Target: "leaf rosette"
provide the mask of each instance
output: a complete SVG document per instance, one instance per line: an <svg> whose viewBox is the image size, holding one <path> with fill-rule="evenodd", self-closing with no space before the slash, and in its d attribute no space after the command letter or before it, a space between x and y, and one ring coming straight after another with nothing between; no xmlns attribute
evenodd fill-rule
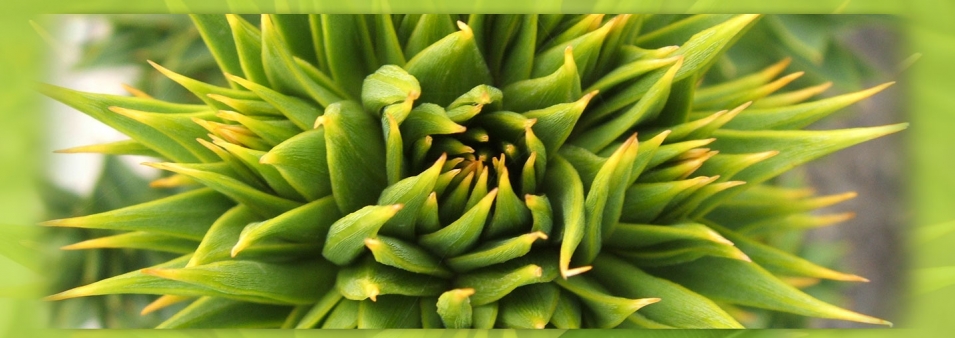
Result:
<svg viewBox="0 0 955 338"><path fill-rule="evenodd" d="M128 233L89 242L77 248L124 247L185 253L177 259L52 295L49 300L119 293L160 294L148 311L185 301L190 304L159 327L411 328L546 328L614 327L739 328L737 306L878 324L889 322L823 303L784 281L789 277L863 282L864 278L825 268L760 241L764 233L824 226L845 217L809 215L812 210L841 202L853 195L819 196L775 185L772 179L792 168L835 151L905 128L905 124L818 132L802 128L887 86L809 102L813 88L776 93L802 73L783 75L787 59L754 74L703 87L698 84L715 60L758 19L758 15L735 15L703 27L676 22L652 32L641 32L641 15L322 15L263 15L258 27L235 15L196 15L192 18L231 87L203 83L156 64L152 65L203 101L202 105L165 102L144 95L129 97L85 93L44 84L40 91L127 134L130 140L81 149L112 154L149 154L162 160L147 165L174 173L155 185L182 190L169 197L93 215L49 221L44 225L119 230ZM664 40L688 36L681 45L644 50L639 43L646 36Z"/></svg>

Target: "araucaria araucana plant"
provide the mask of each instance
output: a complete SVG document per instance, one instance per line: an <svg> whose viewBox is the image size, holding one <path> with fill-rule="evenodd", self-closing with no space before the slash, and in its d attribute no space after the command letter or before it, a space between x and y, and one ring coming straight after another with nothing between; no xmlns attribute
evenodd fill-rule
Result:
<svg viewBox="0 0 955 338"><path fill-rule="evenodd" d="M800 129L889 85L806 103L818 90L813 87L775 93L802 74L781 75L789 60L735 80L699 86L707 70L760 16L740 15L715 23L692 17L649 31L641 30L645 15L322 15L263 15L259 27L235 15L195 15L191 17L231 87L212 86L156 64L152 65L201 99L204 104L166 103L134 89L134 97L102 95L43 85L40 91L127 134L131 140L83 147L71 151L153 156L162 160L146 165L176 173L155 182L153 186L180 189L172 196L93 215L48 221L45 225L116 230L117 234L84 242L69 248L127 248L178 253L180 258L52 295L51 300L119 293L160 294L144 313L185 301L189 303L160 328L227 327L344 328L546 328L739 328L738 306L876 324L888 322L819 301L788 283L791 277L863 282L864 278L822 267L760 241L766 234L827 225L846 218L841 215L815 215L809 211L851 198L852 194L813 196L811 192L774 185L773 179L791 168L849 146L906 128L904 124L842 130L808 131Z"/></svg>

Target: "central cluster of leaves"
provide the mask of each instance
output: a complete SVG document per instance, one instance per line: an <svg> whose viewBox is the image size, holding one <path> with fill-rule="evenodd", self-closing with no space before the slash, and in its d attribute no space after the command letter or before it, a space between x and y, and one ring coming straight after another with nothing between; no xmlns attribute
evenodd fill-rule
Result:
<svg viewBox="0 0 955 338"><path fill-rule="evenodd" d="M799 105L819 91L815 88L769 96L799 75L772 80L788 65L785 61L739 80L697 89L704 71L757 16L694 17L639 37L640 21L632 15L560 17L474 15L468 23L442 30L443 15L401 17L418 25L407 34L387 16L262 16L261 30L238 16L193 17L233 88L216 87L153 65L205 101L201 106L163 102L144 96L129 98L76 92L52 86L42 87L45 94L71 105L129 135L133 140L81 149L87 151L156 156L169 161L149 165L176 173L153 184L165 187L200 186L155 201L95 215L45 222L49 225L123 230L129 232L77 244L71 248L125 247L182 253L179 259L56 294L51 299L129 292L162 295L147 311L199 297L162 327L244 326L331 327L560 327L741 327L723 308L735 304L808 315L880 323L884 321L825 304L783 282L775 275L859 281L861 277L829 270L757 241L760 232L828 224L835 220L804 216L806 211L843 200L848 196L819 197L762 183L797 165L839 149L898 130L901 126L813 132L795 130L882 88ZM681 47L637 48L635 42L683 41ZM499 45L485 34L500 34L511 42Z"/></svg>

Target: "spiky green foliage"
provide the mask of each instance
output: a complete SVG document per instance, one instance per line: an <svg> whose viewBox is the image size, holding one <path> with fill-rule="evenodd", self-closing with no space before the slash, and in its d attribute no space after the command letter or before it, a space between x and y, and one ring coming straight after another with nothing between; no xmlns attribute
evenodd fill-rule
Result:
<svg viewBox="0 0 955 338"><path fill-rule="evenodd" d="M157 14L105 14L94 16L95 20L108 24L108 33L103 36L96 36L83 44L79 59L75 67L81 69L93 69L101 67L130 66L138 67L139 76L125 88L134 95L149 96L162 100L198 102L195 96L147 64L145 60L152 60L203 81L223 86L226 82L220 75L216 62L205 46L198 31L187 16L180 16ZM257 16L246 16L247 19L257 20Z"/></svg>
<svg viewBox="0 0 955 338"><path fill-rule="evenodd" d="M103 229L84 229L40 228L43 232L37 236L52 247L38 247L35 254L43 257L44 265L36 270L49 277L48 289L40 294L85 285L148 265L158 264L178 255L195 250L196 242L182 240L172 237ZM45 181L39 190L45 204L45 214L47 218L75 217L129 206L169 195L166 191L150 189L147 180L138 176L116 157L108 155L103 162L103 170L91 192L84 197L50 183ZM111 295L106 297L78 298L50 304L50 326L57 328L73 328L91 324L119 328L133 328L146 324L155 325L162 322L164 318L157 313L140 315L140 310L152 301L149 295ZM148 250L132 250L127 248L152 249ZM57 271L52 276L48 271Z"/></svg>
<svg viewBox="0 0 955 338"><path fill-rule="evenodd" d="M700 87L700 80L721 55L760 18L755 15L728 16L688 32L667 26L645 31L642 15L424 15L264 15L258 27L238 16L198 15L191 17L228 80L229 88L201 82L154 64L157 69L196 95L203 105L85 93L44 84L40 91L129 135L132 140L88 148L100 152L156 155L162 160L146 165L176 173L160 183L195 188L166 198L88 216L48 221L45 225L120 230L168 243L191 241L197 248L179 258L52 295L51 300L120 293L160 294L151 309L187 301L191 304L159 326L173 328L208 327L366 328L395 327L603 327L742 327L733 315L737 306L877 324L888 322L821 302L787 283L788 277L864 282L864 278L827 269L760 241L766 233L822 226L835 219L807 213L852 196L817 196L773 185L773 178L799 165L844 148L903 129L903 125L821 131L800 129L885 87L804 103L811 96L776 92L800 74L781 76L785 63L737 79ZM647 50L638 42L653 35L682 39L678 45Z"/></svg>

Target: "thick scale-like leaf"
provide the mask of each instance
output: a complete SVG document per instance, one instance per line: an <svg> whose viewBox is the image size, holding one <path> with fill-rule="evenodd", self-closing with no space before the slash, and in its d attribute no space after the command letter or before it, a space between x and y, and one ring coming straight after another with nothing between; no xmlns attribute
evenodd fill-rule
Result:
<svg viewBox="0 0 955 338"><path fill-rule="evenodd" d="M256 135L260 137L272 146L276 145L302 132L293 122L283 119L259 118L255 118L242 114L230 111L220 111L215 115L222 119L237 122Z"/></svg>
<svg viewBox="0 0 955 338"><path fill-rule="evenodd" d="M699 240L732 245L732 242L722 237L715 231L702 224L692 223L685 223L670 225L660 225L640 224L618 223L612 236L608 238L605 244L609 247L622 249L629 248L637 248L675 240Z"/></svg>
<svg viewBox="0 0 955 338"><path fill-rule="evenodd" d="M262 60L262 43L261 33L259 29L238 15L232 14L227 14L226 18L230 27L242 72L229 72L235 74L243 74L248 79L253 82L263 85L269 84Z"/></svg>
<svg viewBox="0 0 955 338"><path fill-rule="evenodd" d="M323 249L326 238L331 227L341 216L336 204L332 196L327 196L291 210L276 217L262 222L253 223L246 225L231 250L231 256L235 257L240 252L248 247L254 247L257 243L273 241L297 243L312 248L316 253Z"/></svg>
<svg viewBox="0 0 955 338"><path fill-rule="evenodd" d="M322 291L333 286L335 272L333 265L321 259L286 263L269 263L253 261L221 261L198 266L179 269L152 268L143 270L143 273L163 278L201 286L236 299L246 299L257 302L275 304L302 305L315 303L322 295Z"/></svg>
<svg viewBox="0 0 955 338"><path fill-rule="evenodd" d="M674 76L674 81L678 81L698 73L706 69L715 62L720 55L747 29L755 22L759 15L740 15L695 34L675 51L668 55L672 57L683 56L683 64ZM634 83L620 90L617 95L607 99L594 113L603 116L631 105L641 98L657 81L665 75L666 71L657 70L639 79Z"/></svg>
<svg viewBox="0 0 955 338"><path fill-rule="evenodd" d="M788 106L760 109L751 109L743 112L736 118L725 125L726 129L745 130L757 130L772 129L781 130L802 128L818 120L823 118L840 109L869 97L890 86L895 82L890 82L869 89L812 102Z"/></svg>
<svg viewBox="0 0 955 338"><path fill-rule="evenodd" d="M672 241L646 248L616 251L615 254L625 259L634 265L643 268L665 267L692 262L704 257L710 256L751 262L752 260L740 250L734 246L721 243L698 241Z"/></svg>
<svg viewBox="0 0 955 338"><path fill-rule="evenodd" d="M454 100L447 108L447 114L450 119L458 124L469 120L481 112L486 105L493 109L499 107L503 97L503 93L499 89L486 85L479 85Z"/></svg>
<svg viewBox="0 0 955 338"><path fill-rule="evenodd" d="M265 182L264 187L256 187L262 190L269 191L273 191L281 197L297 201L302 201L303 197L284 179L276 168L262 163L260 161L265 152L246 148L217 138L213 138L214 146L200 139L198 141L210 149L216 151L218 155L231 165L234 171L239 172L247 172L252 175L251 180L246 180L246 183L252 183L249 181ZM223 148L227 152L229 156L224 156L223 151L217 150Z"/></svg>
<svg viewBox="0 0 955 338"><path fill-rule="evenodd" d="M419 97L421 92L421 88L417 79L409 74L403 69L394 65L384 65L373 73L365 78L362 86L361 99L363 107L368 111L377 114L387 106L406 101L413 101ZM404 120L404 116L399 116L396 117L399 123Z"/></svg>
<svg viewBox="0 0 955 338"><path fill-rule="evenodd" d="M443 322L437 312L437 305L436 305L438 297L421 297L419 300L421 315L421 328L428 329L444 328Z"/></svg>
<svg viewBox="0 0 955 338"><path fill-rule="evenodd" d="M520 232L528 229L521 229L530 222L531 218L530 212L524 204L522 199L519 198L511 184L510 175L504 163L505 159L503 155L500 160L495 160L495 170L498 178L497 189L497 195L495 201L493 214L485 232L482 236L484 238L494 238Z"/></svg>
<svg viewBox="0 0 955 338"><path fill-rule="evenodd" d="M652 276L612 255L601 255L595 261L594 277L615 293L625 297L637 298L652 297L659 297L661 301L640 311L641 315L663 324L679 328L743 328L740 324L711 300L681 285L668 280Z"/></svg>
<svg viewBox="0 0 955 338"><path fill-rule="evenodd" d="M559 228L559 236L553 236L561 239L560 250L560 274L564 278L586 271L588 267L570 268L571 258L580 244L585 232L585 209L584 204L585 200L583 186L574 168L560 156L555 156L553 160L549 165L544 182L545 192L554 202L554 218L555 228Z"/></svg>
<svg viewBox="0 0 955 338"><path fill-rule="evenodd" d="M815 264L809 261L781 250L756 241L717 225L710 225L742 250L756 263L767 270L777 275L819 278L844 281L867 282L867 279L854 275L835 271Z"/></svg>
<svg viewBox="0 0 955 338"><path fill-rule="evenodd" d="M99 295L120 294L172 294L188 296L223 296L222 294L215 292L201 286L183 282L171 280L145 274L140 269L89 284L52 295L44 298L46 300L58 300ZM167 262L153 266L152 268L180 268L185 266L191 255L186 255Z"/></svg>
<svg viewBox="0 0 955 338"><path fill-rule="evenodd" d="M225 18L220 15L208 14L191 14L190 17L217 63L220 69L225 73L242 74L242 69L238 54L237 54L235 41L229 38L230 34L229 23Z"/></svg>
<svg viewBox="0 0 955 338"><path fill-rule="evenodd" d="M585 275L581 275L567 280L557 279L556 283L580 298L581 302L587 306L593 316L591 326L599 328L611 328L615 327L636 311L643 307L660 301L660 298L627 299L610 295L606 289Z"/></svg>
<svg viewBox="0 0 955 338"><path fill-rule="evenodd" d="M493 201L497 194L497 189L494 189L486 195L483 199L454 222L443 228L435 232L419 236L419 243L442 258L449 256L455 256L467 251L477 243Z"/></svg>
<svg viewBox="0 0 955 338"><path fill-rule="evenodd" d="M461 275L455 280L454 285L460 288L471 288L475 290L475 294L470 297L472 305L477 306L485 305L499 300L503 297L511 293L515 289L520 286L542 282L542 267L532 264L524 266L509 270L489 268Z"/></svg>
<svg viewBox="0 0 955 338"><path fill-rule="evenodd" d="M670 91L670 87L674 77L683 64L681 58L664 74L632 108L603 124L587 130L572 140L573 144L593 152L598 152L623 134L629 129L643 120L655 117L664 106Z"/></svg>
<svg viewBox="0 0 955 338"><path fill-rule="evenodd" d="M580 97L581 93L580 79L574 59L572 50L569 46L564 52L564 64L554 72L546 76L516 82L505 87L502 94L509 99L504 102L504 109L521 112L545 108L557 104L570 102Z"/></svg>
<svg viewBox="0 0 955 338"><path fill-rule="evenodd" d="M397 239L384 236L379 236L375 238L366 238L364 242L366 247L371 251L376 261L382 264L394 267L411 272L436 276L446 278L452 277L452 273L443 266L438 259L423 249L414 244Z"/></svg>
<svg viewBox="0 0 955 338"><path fill-rule="evenodd" d="M363 300L368 299L375 301L379 295L433 296L437 296L446 289L448 283L442 279L431 276L413 273L380 264L369 258L357 264L344 268L337 274L336 286L345 298L352 300Z"/></svg>
<svg viewBox="0 0 955 338"><path fill-rule="evenodd" d="M486 243L466 254L448 259L445 263L457 272L464 272L483 267L507 261L511 259L525 255L531 250L531 246L536 240L548 238L541 232L534 232L510 239Z"/></svg>
<svg viewBox="0 0 955 338"><path fill-rule="evenodd" d="M282 324L292 307L251 303L222 298L208 297L201 297L156 327L162 329L210 329L226 327L252 329L277 328Z"/></svg>
<svg viewBox="0 0 955 338"><path fill-rule="evenodd" d="M220 95L237 99L256 99L255 94L242 90L227 88L223 88L200 81L181 75L163 67L151 61L147 62L166 77L176 82L191 92L210 107L221 109L228 108L223 104L207 96L213 94Z"/></svg>
<svg viewBox="0 0 955 338"><path fill-rule="evenodd" d="M40 225L135 231L144 231L196 240L200 240L211 225L221 214L233 206L233 202L223 195L211 189L205 188L179 194L145 203L87 216L47 221Z"/></svg>
<svg viewBox="0 0 955 338"><path fill-rule="evenodd" d="M121 234L96 238L61 247L61 249L66 250L96 249L111 248L121 248L150 250L184 254L194 252L199 243L195 241L178 237L142 231L134 231Z"/></svg>
<svg viewBox="0 0 955 338"><path fill-rule="evenodd" d="M418 141L422 138L432 135L438 135L455 134L464 132L466 128L453 122L439 105L427 103L415 107L410 113L405 121L401 124L400 129L402 137L407 146L414 142Z"/></svg>
<svg viewBox="0 0 955 338"><path fill-rule="evenodd" d="M251 222L261 221L263 219L258 216L247 207L243 205L239 205L230 209L224 213L215 221L206 233L186 267L191 267L215 262L228 260L232 256L230 250L232 245L239 237L243 227Z"/></svg>
<svg viewBox="0 0 955 338"><path fill-rule="evenodd" d="M360 302L358 301L347 299L342 299L335 307L322 324L321 329L353 329L357 327Z"/></svg>
<svg viewBox="0 0 955 338"><path fill-rule="evenodd" d="M462 22L458 22L459 31L448 35L423 50L410 59L404 68L411 74L416 77L421 84L422 92L421 101L430 102L443 106L447 105L456 98L457 93L462 93L478 85L492 83L491 75L480 52L477 47L472 29ZM447 72L446 69L454 69L456 72Z"/></svg>
<svg viewBox="0 0 955 338"><path fill-rule="evenodd" d="M354 98L360 97L362 81L366 75L371 73L380 66L373 52L374 51L367 23L363 15L322 14L321 19L325 58L333 80L338 83Z"/></svg>
<svg viewBox="0 0 955 338"><path fill-rule="evenodd" d="M410 59L426 48L450 34L454 33L455 29L454 22L450 15L446 14L422 14L418 20L413 30L404 45L404 56Z"/></svg>
<svg viewBox="0 0 955 338"><path fill-rule="evenodd" d="M339 293L337 289L334 288L330 290L305 313L294 328L300 329L316 327L325 317L329 315L333 308L342 300L343 296Z"/></svg>
<svg viewBox="0 0 955 338"><path fill-rule="evenodd" d="M557 308L560 294L560 289L552 283L540 283L520 287L513 293L499 300L499 310L502 323L508 327L519 329L543 329L549 323Z"/></svg>
<svg viewBox="0 0 955 338"><path fill-rule="evenodd" d="M718 140L710 146L725 153L750 153L775 150L780 152L778 155L753 165L737 174L734 178L745 181L750 185L760 183L804 163L844 148L869 140L905 129L908 124L903 123L889 126L823 131L746 131L718 130L712 134ZM739 193L739 188L734 188L725 191L704 202L701 208L704 212L711 210L720 199Z"/></svg>
<svg viewBox="0 0 955 338"><path fill-rule="evenodd" d="M329 171L332 191L342 213L346 214L375 203L377 194L387 187L387 179L383 170L385 166L385 149L379 122L373 116L367 113L358 105L352 102L341 102L330 105L321 119L325 129L326 153L329 168L336 168Z"/></svg>
<svg viewBox="0 0 955 338"><path fill-rule="evenodd" d="M887 321L843 309L818 300L777 279L754 263L728 259L704 257L691 263L650 270L654 274L677 282L705 296L714 300L816 317L840 319L875 324L892 325Z"/></svg>
<svg viewBox="0 0 955 338"><path fill-rule="evenodd" d="M215 159L214 155L195 141L196 138L204 136L206 132L202 127L193 122L194 118L209 120L218 120L212 112L180 114L173 114L153 113L133 110L117 107L110 107L109 110L117 114L127 117L157 130L167 136L187 150L203 162L210 162Z"/></svg>
<svg viewBox="0 0 955 338"><path fill-rule="evenodd" d="M394 204L402 204L403 208L382 227L382 232L388 234L395 234L406 239L414 238L415 231L415 221L422 207L436 183L446 158L442 156L427 170L416 176L410 177L390 185L382 192L377 204L381 205Z"/></svg>
<svg viewBox="0 0 955 338"><path fill-rule="evenodd" d="M347 265L360 255L364 247L364 239L375 236L381 227L403 207L401 204L379 206L371 205L360 209L341 218L331 225L321 254L331 261L339 265Z"/></svg>
<svg viewBox="0 0 955 338"><path fill-rule="evenodd" d="M472 309L469 296L474 294L476 290L469 288L455 289L445 292L438 298L437 305L437 312L440 317L442 322L446 328L454 329L471 328L472 324Z"/></svg>
<svg viewBox="0 0 955 338"><path fill-rule="evenodd" d="M559 329L574 329L581 328L582 322L582 311L579 299L572 293L564 289L559 289L560 293L558 302L552 315L550 323Z"/></svg>
<svg viewBox="0 0 955 338"><path fill-rule="evenodd" d="M322 125L315 129L303 132L277 145L259 159L260 163L274 166L286 181L298 192L309 200L316 200L331 194L332 188L326 153L326 145L325 130Z"/></svg>
<svg viewBox="0 0 955 338"><path fill-rule="evenodd" d="M242 204L246 205L263 217L271 217L300 206L301 203L275 196L256 189L232 177L212 171L208 171L176 163L147 163L147 165L160 169L171 171L188 176Z"/></svg>
<svg viewBox="0 0 955 338"><path fill-rule="evenodd" d="M504 57L502 69L498 78L498 82L505 86L520 81L529 79L531 74L533 62L535 55L535 46L534 41L538 40L538 15L534 14L524 15L512 48Z"/></svg>
<svg viewBox="0 0 955 338"><path fill-rule="evenodd" d="M40 84L39 91L43 94L72 107L97 120L121 132L170 160L189 162L196 162L198 158L185 148L161 132L132 119L112 112L109 107L121 107L125 109L163 113L188 113L209 110L206 105L189 105L168 103L152 99L146 99L100 94L86 93L46 84Z"/></svg>
<svg viewBox="0 0 955 338"><path fill-rule="evenodd" d="M310 129L315 122L316 118L322 115L322 110L310 102L291 96L285 95L268 87L234 76L227 75L227 78L253 92L270 104L277 108L290 120L303 130Z"/></svg>
<svg viewBox="0 0 955 338"><path fill-rule="evenodd" d="M613 227L617 222L622 211L626 191L625 184L629 178L637 151L637 144L635 135L626 142L606 161L598 172L585 198L586 228L579 250L575 252L574 259L585 264L592 262L601 249L602 243L613 231Z"/></svg>
<svg viewBox="0 0 955 338"><path fill-rule="evenodd" d="M397 295L383 295L377 301L363 300L359 306L359 315L357 328L362 329L408 328L417 328L421 322L417 297L412 297Z"/></svg>
<svg viewBox="0 0 955 338"><path fill-rule="evenodd" d="M472 326L476 329L494 329L498 315L499 309L497 302L491 303L479 306L473 306L472 313Z"/></svg>
<svg viewBox="0 0 955 338"><path fill-rule="evenodd" d="M53 151L56 153L96 153L110 155L134 155L160 158L162 157L159 153L134 140L124 140L91 145L75 147Z"/></svg>
<svg viewBox="0 0 955 338"><path fill-rule="evenodd" d="M531 127L534 132L544 144L545 148L548 153L556 153L571 134L572 129L567 127L574 125L580 117L582 113L589 103L597 93L595 92L590 92L574 102L553 105L546 108L530 111L522 114L527 118L537 120Z"/></svg>

